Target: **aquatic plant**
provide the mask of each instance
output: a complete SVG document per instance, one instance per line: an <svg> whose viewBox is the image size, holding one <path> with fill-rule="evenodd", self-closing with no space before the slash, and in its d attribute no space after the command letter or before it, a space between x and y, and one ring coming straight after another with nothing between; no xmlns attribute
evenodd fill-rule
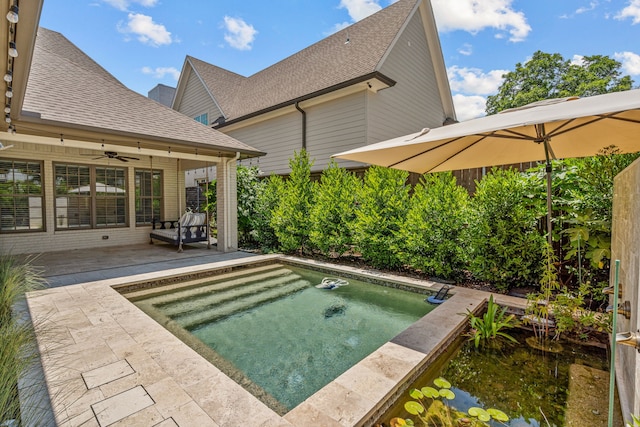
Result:
<svg viewBox="0 0 640 427"><path fill-rule="evenodd" d="M415 416L425 426L454 427L460 426L469 427L489 427L488 422L492 419L503 424L509 420L508 416L500 410L492 408L486 410L478 407L472 407L466 412L459 411L449 405L448 401L455 399L455 394L451 389L451 383L440 376L433 381L434 387L428 386L410 390L409 394L413 400L405 401L404 408L409 414ZM390 420L390 427L411 426L416 425L413 419L396 417Z"/></svg>
<svg viewBox="0 0 640 427"><path fill-rule="evenodd" d="M493 295L491 295L488 302L486 311L482 317L475 316L471 311L467 310L467 316L469 319L471 330L468 334L470 338L474 343L476 349L482 344L504 338L517 344L517 340L502 330L517 326L518 321L513 314L507 315L507 307L501 307L493 301Z"/></svg>

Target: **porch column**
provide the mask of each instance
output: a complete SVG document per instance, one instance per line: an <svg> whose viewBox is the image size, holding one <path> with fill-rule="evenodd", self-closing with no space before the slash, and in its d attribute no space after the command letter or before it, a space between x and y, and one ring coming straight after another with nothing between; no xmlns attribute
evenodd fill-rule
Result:
<svg viewBox="0 0 640 427"><path fill-rule="evenodd" d="M217 245L218 251L225 252L229 252L236 251L238 244L237 221L237 204L236 161L234 157L230 159L224 159L216 165L217 195Z"/></svg>

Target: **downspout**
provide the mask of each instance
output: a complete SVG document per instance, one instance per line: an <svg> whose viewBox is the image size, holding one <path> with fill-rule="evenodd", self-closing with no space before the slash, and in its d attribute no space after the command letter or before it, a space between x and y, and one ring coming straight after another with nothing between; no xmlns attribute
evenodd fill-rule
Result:
<svg viewBox="0 0 640 427"><path fill-rule="evenodd" d="M302 149L306 150L307 146L306 141L307 143L307 120L306 111L303 110L299 105L299 101L295 103L295 107L302 115Z"/></svg>

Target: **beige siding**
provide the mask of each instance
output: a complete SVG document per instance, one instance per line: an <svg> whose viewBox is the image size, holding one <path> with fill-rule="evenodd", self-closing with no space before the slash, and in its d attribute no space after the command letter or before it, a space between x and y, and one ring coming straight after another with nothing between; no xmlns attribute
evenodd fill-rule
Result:
<svg viewBox="0 0 640 427"><path fill-rule="evenodd" d="M194 118L204 113L208 114L209 123L211 123L223 114L222 113L195 72L191 70L189 76L183 95L175 109L180 112L190 117Z"/></svg>
<svg viewBox="0 0 640 427"><path fill-rule="evenodd" d="M260 169L265 175L276 174L289 174L288 160L293 156L293 152L302 149L302 133L301 129L302 119L301 113L295 111L267 121L262 122L229 132L229 135L257 149L267 153L267 155L253 160L254 165L258 162ZM247 160L241 164L248 165Z"/></svg>
<svg viewBox="0 0 640 427"><path fill-rule="evenodd" d="M367 143L374 143L383 140L415 132L427 127L431 128L441 126L445 118L436 81L435 75L420 14L416 13L412 18L392 49L381 68L381 72L398 82L394 87L369 95L368 110L368 128Z"/></svg>
<svg viewBox="0 0 640 427"><path fill-rule="evenodd" d="M307 148L311 159L315 159L313 170L318 171L325 169L329 163L331 155L364 145L366 141L365 126L366 111L365 106L365 91L316 106L307 109ZM338 160L339 165L346 168L360 166L360 163Z"/></svg>
<svg viewBox="0 0 640 427"><path fill-rule="evenodd" d="M94 151L74 149L62 146L53 146L34 144L14 143L14 148L0 152L0 157L5 159L28 160L43 160L44 213L46 230L42 232L4 233L0 234L0 253L19 254L114 246L148 242L150 226L135 227L135 191L134 168L150 168L149 158L145 158L127 163L118 162L116 166L127 168L128 186L128 212L129 226L121 228L111 228L96 230L55 230L55 219L53 169L54 163L65 162L92 165L114 165L104 160L91 160L96 157ZM153 158L153 169L163 169L164 213L172 218L180 212L176 195L182 194L182 205L184 205L184 178L182 173L178 173L176 160ZM102 237L108 235L108 240Z"/></svg>

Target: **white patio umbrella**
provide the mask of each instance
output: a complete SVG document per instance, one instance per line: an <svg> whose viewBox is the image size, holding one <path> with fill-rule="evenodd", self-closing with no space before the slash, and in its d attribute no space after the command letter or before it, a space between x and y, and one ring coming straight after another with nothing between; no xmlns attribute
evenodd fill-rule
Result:
<svg viewBox="0 0 640 427"><path fill-rule="evenodd" d="M503 165L531 161L547 161L547 226L551 243L551 158L590 157L606 146L614 145L623 153L640 152L640 89L581 98L551 99L497 114L415 133L340 153L332 157L420 173L448 171L487 166Z"/></svg>

